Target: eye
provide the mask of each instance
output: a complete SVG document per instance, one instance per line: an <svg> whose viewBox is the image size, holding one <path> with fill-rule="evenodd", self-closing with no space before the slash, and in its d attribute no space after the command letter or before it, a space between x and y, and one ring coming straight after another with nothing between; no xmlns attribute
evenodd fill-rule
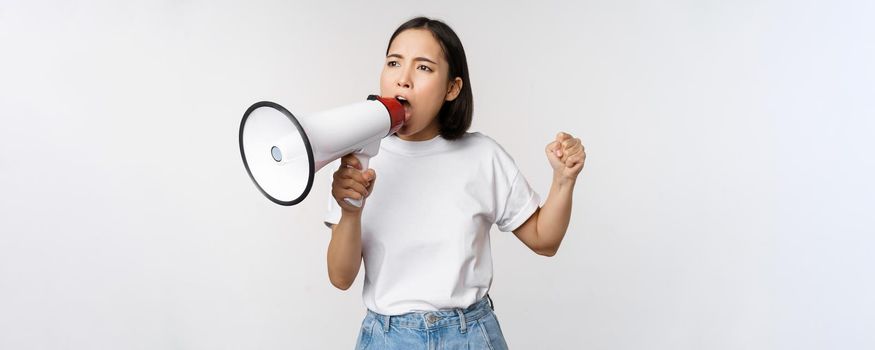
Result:
<svg viewBox="0 0 875 350"><path fill-rule="evenodd" d="M428 72L432 72L433 70L429 67L425 65L419 65L417 68L421 70L427 71Z"/></svg>
<svg viewBox="0 0 875 350"><path fill-rule="evenodd" d="M394 61L389 61L387 64L387 66L391 67L395 67L399 66L398 62L393 60Z"/></svg>

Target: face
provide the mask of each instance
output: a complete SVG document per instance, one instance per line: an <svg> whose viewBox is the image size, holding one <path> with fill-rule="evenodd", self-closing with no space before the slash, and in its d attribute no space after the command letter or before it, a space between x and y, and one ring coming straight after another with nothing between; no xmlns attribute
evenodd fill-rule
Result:
<svg viewBox="0 0 875 350"><path fill-rule="evenodd" d="M419 141L431 139L440 133L437 115L444 101L451 101L457 97L461 87L461 78L456 78L452 80L448 79L449 66L439 43L427 29L408 29L397 35L390 45L381 75L381 83L380 92L382 97L398 98L405 107L406 119L404 126L397 131L397 135L404 140Z"/></svg>

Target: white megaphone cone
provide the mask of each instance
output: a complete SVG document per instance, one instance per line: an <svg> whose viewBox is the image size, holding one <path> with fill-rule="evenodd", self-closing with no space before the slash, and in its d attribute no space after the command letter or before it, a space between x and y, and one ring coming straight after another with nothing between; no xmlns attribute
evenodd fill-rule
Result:
<svg viewBox="0 0 875 350"><path fill-rule="evenodd" d="M317 113L304 117L297 117L280 105L266 101L255 103L245 113L242 119L239 132L239 146L244 165L250 177L262 194L277 204L289 206L299 203L307 196L312 186L315 173L327 164L347 154L354 153L362 165L363 170L367 169L369 159L377 154L381 139L397 131L405 121L405 109L395 98L387 98L371 95L366 101ZM361 207L361 201L345 198L350 204Z"/></svg>

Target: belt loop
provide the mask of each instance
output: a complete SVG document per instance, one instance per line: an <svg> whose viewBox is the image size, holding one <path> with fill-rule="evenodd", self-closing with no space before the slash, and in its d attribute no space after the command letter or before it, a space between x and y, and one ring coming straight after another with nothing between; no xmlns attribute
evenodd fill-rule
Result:
<svg viewBox="0 0 875 350"><path fill-rule="evenodd" d="M459 317L460 325L460 333L465 334L467 330L467 324L464 311L460 309L456 309L456 311Z"/></svg>
<svg viewBox="0 0 875 350"><path fill-rule="evenodd" d="M495 310L493 301L487 292L486 297L487 299L490 307L493 311Z"/></svg>
<svg viewBox="0 0 875 350"><path fill-rule="evenodd" d="M383 318L383 329L384 333L388 333L390 329L390 317L392 317L388 315L384 315Z"/></svg>

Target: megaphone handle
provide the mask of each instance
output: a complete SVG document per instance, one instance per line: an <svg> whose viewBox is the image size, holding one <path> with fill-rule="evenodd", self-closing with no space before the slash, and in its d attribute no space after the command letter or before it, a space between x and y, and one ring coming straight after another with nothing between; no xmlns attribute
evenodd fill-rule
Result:
<svg viewBox="0 0 875 350"><path fill-rule="evenodd" d="M354 155L359 161L362 167L363 171L367 171L370 156L359 153L355 153ZM361 208L362 206L362 200L349 198L343 198L346 202L356 207Z"/></svg>
<svg viewBox="0 0 875 350"><path fill-rule="evenodd" d="M362 171L366 171L368 168L370 158L374 156L378 153L379 149L380 142L379 140L364 147L360 150L354 153L354 155L360 163L362 168ZM343 198L346 202L356 207L361 208L362 206L362 200L358 200L350 198Z"/></svg>

